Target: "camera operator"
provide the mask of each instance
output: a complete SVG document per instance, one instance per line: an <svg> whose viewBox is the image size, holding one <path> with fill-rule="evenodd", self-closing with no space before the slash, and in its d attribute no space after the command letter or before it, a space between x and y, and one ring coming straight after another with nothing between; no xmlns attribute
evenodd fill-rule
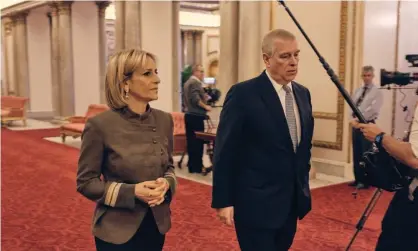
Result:
<svg viewBox="0 0 418 251"><path fill-rule="evenodd" d="M393 157L411 168L412 179L409 185L396 192L385 214L382 224L382 231L376 247L376 251L391 251L395 250L410 251L414 251L418 250L418 162L418 106L415 111L414 119L411 126L409 142L403 142L398 140L391 136L386 134L376 125L372 123L368 124L364 124L354 121L353 126L361 131L367 140L375 143L377 147L382 147Z"/></svg>

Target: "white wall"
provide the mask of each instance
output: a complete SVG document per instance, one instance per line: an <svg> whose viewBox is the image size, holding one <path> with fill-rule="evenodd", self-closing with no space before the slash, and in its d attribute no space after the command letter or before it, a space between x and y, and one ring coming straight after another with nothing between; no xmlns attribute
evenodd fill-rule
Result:
<svg viewBox="0 0 418 251"><path fill-rule="evenodd" d="M394 70L395 62L395 54L397 15L397 1L381 1L383 2L365 1L364 33L363 65L372 65L375 69L375 84L380 85L380 69L385 69L390 71ZM392 114L392 91L382 90L384 97L384 102L380 116L377 122L382 129L388 132L391 132ZM358 86L361 86L361 82Z"/></svg>
<svg viewBox="0 0 418 251"><path fill-rule="evenodd" d="M418 1L402 1L400 7L399 33L398 50L398 71L403 72L418 72L418 68L410 68L408 63L405 59L405 54L418 54ZM418 96L415 92L418 86L418 83L412 84L405 87L414 89L398 90L397 93L395 136L398 137L403 137L405 131L407 131L414 112L415 105L418 100ZM404 112L402 106L408 106L408 111ZM400 92L402 91L405 95L405 96Z"/></svg>
<svg viewBox="0 0 418 251"><path fill-rule="evenodd" d="M99 58L99 42L97 7L94 2L75 1L72 6L72 30L73 46L74 78L75 106L75 113L78 115L83 115L87 110L89 104L100 103L100 89L99 66L98 62Z"/></svg>
<svg viewBox="0 0 418 251"><path fill-rule="evenodd" d="M397 18L397 1L382 1L378 2L370 1L365 2L364 52L363 59L364 65L369 64L374 66L376 70L376 84L380 86L380 69L385 69L391 72L395 70L395 62L397 62L397 70L401 72L409 72L413 71L418 72L417 68L410 68L405 58L406 54L418 54L418 2L414 1L400 1L399 26L399 33L398 38L396 32L398 23ZM411 89L397 90L395 120L395 131L394 136L399 137L403 137L405 132L408 128L418 97L415 93L418 84L405 86ZM384 99L384 103L378 123L381 128L390 133L392 129L393 90L383 89ZM402 108L408 106L408 111L404 112ZM396 59L396 49L399 51Z"/></svg>
<svg viewBox="0 0 418 251"><path fill-rule="evenodd" d="M30 100L30 112L52 112L53 109L52 104L52 90L51 67L51 50L49 21L45 11L40 10L30 12L27 18L27 29L28 51L29 76Z"/></svg>
<svg viewBox="0 0 418 251"><path fill-rule="evenodd" d="M172 2L150 1L145 1L141 3L141 22L142 26L141 35L141 40L142 48L153 53L157 56L159 73L161 81L159 92L159 99L150 104L155 108L169 112L173 110L172 94L173 90L172 82L173 60L172 56L174 48L171 42L173 37L172 24L173 15L172 10Z"/></svg>

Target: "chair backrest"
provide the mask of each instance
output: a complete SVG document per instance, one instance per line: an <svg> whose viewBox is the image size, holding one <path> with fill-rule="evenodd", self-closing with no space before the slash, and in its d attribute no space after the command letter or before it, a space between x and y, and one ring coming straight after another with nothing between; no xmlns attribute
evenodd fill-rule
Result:
<svg viewBox="0 0 418 251"><path fill-rule="evenodd" d="M2 96L1 99L1 107L4 109L10 108L17 109L24 109L24 107L26 103L29 99L27 97L9 96Z"/></svg>
<svg viewBox="0 0 418 251"><path fill-rule="evenodd" d="M184 117L185 117L184 113L180 112L171 112L172 118L173 118L174 126L174 135L181 135L185 134L185 121Z"/></svg>
<svg viewBox="0 0 418 251"><path fill-rule="evenodd" d="M91 106L90 104L86 113L85 116L86 119L93 117L102 112L109 110L109 107L105 104L91 104Z"/></svg>

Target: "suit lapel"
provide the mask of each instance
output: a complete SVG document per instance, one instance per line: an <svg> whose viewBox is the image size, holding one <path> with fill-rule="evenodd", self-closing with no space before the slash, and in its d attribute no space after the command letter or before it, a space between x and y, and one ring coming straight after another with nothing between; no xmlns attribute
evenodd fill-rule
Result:
<svg viewBox="0 0 418 251"><path fill-rule="evenodd" d="M288 137L287 143L288 143L291 150L293 145L290 134L287 122L285 115L284 110L279 97L271 82L265 72L264 70L263 73L259 77L259 93L268 111L277 125L278 130L273 133L282 133L284 130Z"/></svg>
<svg viewBox="0 0 418 251"><path fill-rule="evenodd" d="M301 137L300 141L299 146L301 146L305 137L306 128L305 124L306 116L306 109L303 109L304 105L305 105L304 100L305 102L303 95L303 91L300 87L299 85L298 85L294 82L292 82L292 87L293 93L295 97L295 100L297 104L299 113L301 130Z"/></svg>

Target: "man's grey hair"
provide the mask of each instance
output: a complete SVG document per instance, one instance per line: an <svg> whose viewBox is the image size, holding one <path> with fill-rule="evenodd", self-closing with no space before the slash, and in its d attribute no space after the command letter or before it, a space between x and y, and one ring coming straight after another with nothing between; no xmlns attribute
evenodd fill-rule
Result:
<svg viewBox="0 0 418 251"><path fill-rule="evenodd" d="M374 73L374 67L369 65L365 66L363 66L362 71L365 72L370 72Z"/></svg>
<svg viewBox="0 0 418 251"><path fill-rule="evenodd" d="M274 29L267 33L264 37L262 41L262 52L263 54L267 54L268 56L272 56L274 52L274 45L275 40L279 39L290 40L295 40L296 38L294 34L286 30L282 29Z"/></svg>

